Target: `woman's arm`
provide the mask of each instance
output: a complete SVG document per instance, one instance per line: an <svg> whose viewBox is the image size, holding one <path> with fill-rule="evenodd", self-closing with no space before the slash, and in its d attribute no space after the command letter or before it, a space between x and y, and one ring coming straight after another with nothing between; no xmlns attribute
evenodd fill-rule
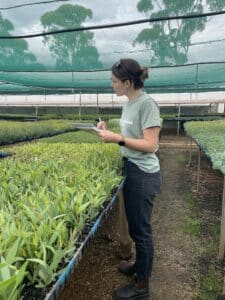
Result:
<svg viewBox="0 0 225 300"><path fill-rule="evenodd" d="M159 138L160 127L152 127L143 130L143 138L137 139L125 137L120 134L117 134L107 130L103 130L99 132L99 136L102 138L103 142L109 143L110 142L117 143L122 140L125 142L125 147L139 151L149 153L153 153L157 149Z"/></svg>

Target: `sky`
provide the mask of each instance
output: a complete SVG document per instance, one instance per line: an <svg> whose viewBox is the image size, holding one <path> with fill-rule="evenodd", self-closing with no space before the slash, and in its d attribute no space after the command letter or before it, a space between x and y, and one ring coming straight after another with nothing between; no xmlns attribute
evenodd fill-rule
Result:
<svg viewBox="0 0 225 300"><path fill-rule="evenodd" d="M74 1L70 1L38 5L34 5L30 14L31 6L2 11L2 15L13 23L15 28L13 34L25 34L42 32L43 28L40 21L40 17L47 8L52 11L61 5L67 3L80 5L91 9L93 13L92 19L87 19L83 26L108 24L127 21L137 19L142 19L143 15L138 12L136 6L138 1L134 0L125 0L121 1L117 0L111 1L112 5L108 4L104 7L101 5L105 2L101 0L96 0L92 1L88 0L78 0ZM124 30L118 36L118 30L107 29L103 34L98 31L95 31L95 45L103 54L108 45L108 41L115 42L110 44L114 49L118 51L118 43L121 47L120 52L122 48L126 49L128 45L123 42L128 39L124 36L129 36L129 42L131 39L131 34L131 30ZM49 52L42 42L42 38L34 38L36 39L27 40L31 51L36 54L40 61L49 59L50 55ZM10 0L0 0L1 5L4 7L11 5L15 5L15 1ZM25 3L27 2L24 0L17 0L18 4ZM132 33L135 38L136 34ZM104 61L104 54L102 58ZM136 28L135 32L137 32Z"/></svg>
<svg viewBox="0 0 225 300"><path fill-rule="evenodd" d="M13 34L25 34L41 32L44 31L40 21L41 15L47 11L54 10L61 5L68 3L81 5L92 10L93 14L92 19L87 19L83 26L109 24L143 19L147 17L137 10L137 6L138 0L114 0L108 3L104 6L105 1L99 0L72 0L70 1L60 1L57 3L53 3L23 7L19 8L1 11L2 15L13 23L15 28ZM100 54L100 58L105 64L109 59L109 53L114 52L120 52L114 55L116 60L125 53L128 49L133 50L133 42L142 29L148 27L147 23L127 27L113 28L102 30L94 30L94 36L95 44ZM225 20L224 15L213 18L209 18L204 30L193 34L191 38L191 43L198 43L213 40L225 39ZM213 50L215 46L218 52L216 59L218 60L223 58L224 46L222 42L208 44L198 45L189 47L188 56L188 63L198 62L203 59L199 54L204 50L204 60L208 59L212 60L215 59ZM27 40L29 44L29 49L37 56L39 63L53 62L51 54L48 49L43 43L43 38L33 38ZM26 0L0 0L0 7L7 7L12 5L26 3L43 1L45 0L34 0L30 1ZM149 57L149 52L142 53L142 61L147 62ZM137 45L135 49L142 49L143 45ZM203 10L208 11L206 4ZM163 1L158 0L159 3Z"/></svg>

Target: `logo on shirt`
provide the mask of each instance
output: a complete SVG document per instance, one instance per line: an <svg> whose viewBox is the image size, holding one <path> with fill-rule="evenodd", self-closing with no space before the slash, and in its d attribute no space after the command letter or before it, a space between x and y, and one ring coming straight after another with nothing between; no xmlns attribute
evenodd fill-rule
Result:
<svg viewBox="0 0 225 300"><path fill-rule="evenodd" d="M120 126L133 125L133 122L131 121L126 120L122 119L120 119Z"/></svg>

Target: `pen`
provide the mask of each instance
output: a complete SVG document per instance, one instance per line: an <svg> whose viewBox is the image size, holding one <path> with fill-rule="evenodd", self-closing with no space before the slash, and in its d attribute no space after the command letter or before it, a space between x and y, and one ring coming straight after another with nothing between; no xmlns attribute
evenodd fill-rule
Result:
<svg viewBox="0 0 225 300"><path fill-rule="evenodd" d="M104 131L106 129L104 125L103 124L102 128ZM98 118L100 122L103 122L101 118L100 117Z"/></svg>

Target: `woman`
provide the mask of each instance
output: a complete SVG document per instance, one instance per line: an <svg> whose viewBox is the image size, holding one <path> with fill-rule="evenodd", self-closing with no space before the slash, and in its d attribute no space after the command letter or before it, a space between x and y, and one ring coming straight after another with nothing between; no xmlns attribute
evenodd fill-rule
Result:
<svg viewBox="0 0 225 300"><path fill-rule="evenodd" d="M149 277L151 276L154 250L152 238L151 219L154 197L159 192L161 181L159 161L155 153L158 149L158 145L160 128L160 118L158 106L149 95L142 90L144 84L144 80L148 77L148 68L141 68L138 62L132 59L122 59L113 65L111 78L113 88L118 96L126 95L129 101L124 105L120 122L121 134L114 133L106 129L107 128L105 122L98 122L98 129L103 129L99 134L104 142L109 142L118 143L121 147L125 168L125 172L126 176L124 186L124 201L129 233L135 244L136 252L136 259L133 263L128 262L119 267L120 272L132 277L136 272L135 280L131 283L117 289L114 293L114 299L143 299L149 296Z"/></svg>

